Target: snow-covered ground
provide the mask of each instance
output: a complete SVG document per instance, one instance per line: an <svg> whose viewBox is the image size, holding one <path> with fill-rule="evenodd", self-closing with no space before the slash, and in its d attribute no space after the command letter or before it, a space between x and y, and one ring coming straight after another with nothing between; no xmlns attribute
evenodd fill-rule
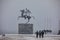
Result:
<svg viewBox="0 0 60 40"><path fill-rule="evenodd" d="M3 38L0 34L0 40L60 40L60 35L45 35L44 38L37 38L36 39L35 34L6 34L5 38L4 36Z"/></svg>

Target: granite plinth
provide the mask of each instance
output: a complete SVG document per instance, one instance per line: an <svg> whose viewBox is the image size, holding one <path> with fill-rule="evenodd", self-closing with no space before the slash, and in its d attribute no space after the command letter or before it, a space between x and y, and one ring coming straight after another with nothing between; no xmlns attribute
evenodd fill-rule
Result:
<svg viewBox="0 0 60 40"><path fill-rule="evenodd" d="M19 34L33 34L33 24L19 24L18 29Z"/></svg>

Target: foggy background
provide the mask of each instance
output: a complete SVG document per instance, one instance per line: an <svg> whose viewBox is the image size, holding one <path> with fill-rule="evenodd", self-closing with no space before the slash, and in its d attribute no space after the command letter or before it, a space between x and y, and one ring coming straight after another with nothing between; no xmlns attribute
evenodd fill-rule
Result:
<svg viewBox="0 0 60 40"><path fill-rule="evenodd" d="M37 30L41 30L46 29L52 30L52 34L57 34L59 29L60 29L60 15L59 17L60 13L60 5L59 0L0 0L0 6L1 4L0 9L0 33L6 33L17 34L18 32L18 24L20 23L24 23L28 20L24 20L24 18L20 18L20 20L17 20L17 17L21 14L20 11L22 9L28 8L32 13L31 15L35 17L35 19L32 18L30 21L31 24L33 24L33 30L34 34Z"/></svg>

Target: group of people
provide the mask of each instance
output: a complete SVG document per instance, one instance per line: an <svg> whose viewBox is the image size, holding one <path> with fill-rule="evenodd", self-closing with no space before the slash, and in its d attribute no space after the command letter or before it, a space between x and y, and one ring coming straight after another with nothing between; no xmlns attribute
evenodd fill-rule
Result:
<svg viewBox="0 0 60 40"><path fill-rule="evenodd" d="M39 38L37 37L42 38L44 37L44 31L43 31L39 30L41 31L36 31L36 38Z"/></svg>

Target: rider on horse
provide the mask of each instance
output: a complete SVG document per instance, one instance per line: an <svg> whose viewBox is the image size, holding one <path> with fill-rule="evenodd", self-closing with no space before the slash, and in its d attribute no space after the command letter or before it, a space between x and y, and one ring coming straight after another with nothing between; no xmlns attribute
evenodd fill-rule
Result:
<svg viewBox="0 0 60 40"><path fill-rule="evenodd" d="M27 23L30 21L31 17L35 18L29 14L32 12L26 8L24 11L24 9L19 11L21 11L21 15L22 16L18 16L18 20L20 17L23 18L27 19L26 18L29 20L28 21Z"/></svg>

